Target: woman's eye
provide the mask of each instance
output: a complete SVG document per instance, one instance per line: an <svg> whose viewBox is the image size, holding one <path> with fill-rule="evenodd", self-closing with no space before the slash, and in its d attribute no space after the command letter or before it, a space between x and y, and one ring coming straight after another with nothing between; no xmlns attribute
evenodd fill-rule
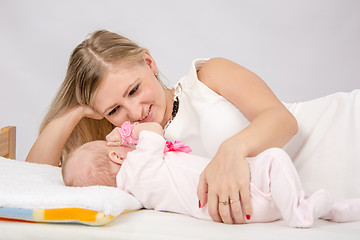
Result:
<svg viewBox="0 0 360 240"><path fill-rule="evenodd" d="M116 106L115 108L108 113L108 116L110 116L114 114L115 114L119 107L120 106Z"/></svg>
<svg viewBox="0 0 360 240"><path fill-rule="evenodd" d="M139 88L139 85L141 84L137 84L129 93L130 96L136 93L136 92Z"/></svg>

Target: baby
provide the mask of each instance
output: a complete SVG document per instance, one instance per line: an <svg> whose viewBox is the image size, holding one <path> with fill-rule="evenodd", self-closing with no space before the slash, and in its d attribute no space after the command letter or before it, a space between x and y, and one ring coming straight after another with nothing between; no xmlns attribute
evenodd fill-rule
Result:
<svg viewBox="0 0 360 240"><path fill-rule="evenodd" d="M108 146L107 142L99 140L86 143L70 153L63 165L62 170L62 174L64 182L67 186L73 186L80 187L98 185L110 186L117 187L116 177L124 161L127 157L128 152L135 150L135 146L124 143L126 146L122 145L116 146ZM146 130L158 134L162 136L163 132L162 128L159 124L153 123L141 123L130 133L138 136L141 131ZM122 126L130 123L128 122ZM129 139L131 142L132 138Z"/></svg>
<svg viewBox="0 0 360 240"><path fill-rule="evenodd" d="M172 143L166 142L163 136L163 131L160 125L156 123L131 124L127 122L122 127L120 132L123 146L108 146L105 141L97 141L86 143L74 151L64 163L62 171L65 184L69 186L82 186L101 185L118 187L133 195L145 208L180 213L203 219L211 220L207 207L197 208L197 187L200 174L211 159L201 157L189 154L189 148L178 142ZM320 218L338 222L360 221L360 199L354 199L335 203L329 193L324 190L320 190L308 196L304 193L297 173L288 155L281 149L274 148L265 151L254 158L248 159L251 172L251 180L250 189L253 212L251 216L247 216L246 223L257 222L270 222L283 218L288 225L294 227L311 227L315 219ZM239 199L225 199L219 203L219 208L240 203Z"/></svg>

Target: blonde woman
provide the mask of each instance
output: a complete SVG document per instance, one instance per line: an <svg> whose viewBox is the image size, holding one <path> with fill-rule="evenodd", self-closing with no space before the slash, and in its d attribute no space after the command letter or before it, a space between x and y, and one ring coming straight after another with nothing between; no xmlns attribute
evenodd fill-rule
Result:
<svg viewBox="0 0 360 240"><path fill-rule="evenodd" d="M42 124L39 136L28 155L26 161L55 165L71 151L85 142L106 138L111 144L117 144L119 140L112 129L128 120L132 122L158 122L164 129L164 137L171 141L177 140L188 143L195 154L212 158L200 177L198 189L199 206L203 207L207 203L211 218L215 221L227 223L244 223L244 217L250 219L252 212L249 189L250 179L249 165L245 158L255 156L266 149L273 147L284 147L298 131L297 121L288 109L292 108L281 103L262 79L252 72L233 62L222 58L194 61L189 74L182 78L173 89L166 88L158 78L158 69L156 63L148 51L126 38L108 31L97 31L75 48L70 58L66 77ZM297 141L290 145L290 152L295 149L303 151L303 146ZM230 201L234 203L226 206L220 203ZM300 135L301 140L308 136Z"/></svg>

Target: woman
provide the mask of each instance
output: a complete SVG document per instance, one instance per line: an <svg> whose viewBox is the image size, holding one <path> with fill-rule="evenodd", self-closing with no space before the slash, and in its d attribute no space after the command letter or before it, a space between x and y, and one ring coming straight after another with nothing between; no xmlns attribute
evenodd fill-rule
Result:
<svg viewBox="0 0 360 240"><path fill-rule="evenodd" d="M206 61L195 61L188 76L181 79L175 89L168 89L157 79L158 71L156 63L147 50L119 35L106 31L97 31L79 45L73 52L70 58L66 77L41 127L39 136L28 155L26 161L58 165L60 157L65 157L72 149L90 140L103 139L115 127L128 120L132 122L146 122L151 121L159 123L165 128L165 137L170 141L178 140L190 145L195 153L213 158L201 175L198 190L199 208L208 203L209 213L214 221L229 223L244 223L244 216L251 218L251 209L249 189L250 173L246 158L254 156L271 147L283 147L298 131L296 120L286 107L281 103L266 84L254 73L226 59L217 58ZM106 140L116 142L113 134L109 134ZM228 205L220 204L233 199L233 204Z"/></svg>

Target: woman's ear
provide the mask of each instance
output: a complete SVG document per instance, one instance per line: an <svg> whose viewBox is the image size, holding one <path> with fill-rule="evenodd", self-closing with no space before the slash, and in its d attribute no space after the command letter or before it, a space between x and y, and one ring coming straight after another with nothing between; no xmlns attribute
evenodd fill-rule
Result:
<svg viewBox="0 0 360 240"><path fill-rule="evenodd" d="M152 71L153 71L154 75L157 74L158 71L157 66L155 61L152 57L148 51L146 51L144 55L144 60L146 64L147 65L149 66Z"/></svg>
<svg viewBox="0 0 360 240"><path fill-rule="evenodd" d="M108 155L109 159L113 162L120 165L123 163L124 159L120 154L115 151L110 151Z"/></svg>

